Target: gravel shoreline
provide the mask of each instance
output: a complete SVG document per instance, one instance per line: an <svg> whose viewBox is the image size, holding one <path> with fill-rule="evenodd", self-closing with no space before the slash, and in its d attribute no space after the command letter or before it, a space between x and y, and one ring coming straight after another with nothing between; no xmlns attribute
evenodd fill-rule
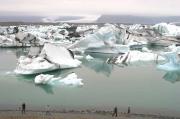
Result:
<svg viewBox="0 0 180 119"><path fill-rule="evenodd" d="M118 117L112 117L112 111L100 111L102 110L95 111L85 110L79 111L75 110L63 111L50 111L50 115L46 115L46 113L45 111L37 110L28 110L27 109L26 114L22 115L20 110L0 110L0 119L42 119L46 118L51 119L115 119L113 118L122 119L180 119L180 117L175 117L159 115L140 114L136 114L132 113L133 114L122 113L118 113Z"/></svg>

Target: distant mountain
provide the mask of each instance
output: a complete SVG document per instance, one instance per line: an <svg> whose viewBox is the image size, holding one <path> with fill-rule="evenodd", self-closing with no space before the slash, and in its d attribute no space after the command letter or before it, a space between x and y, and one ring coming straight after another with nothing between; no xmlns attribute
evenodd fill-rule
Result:
<svg viewBox="0 0 180 119"><path fill-rule="evenodd" d="M39 16L0 16L0 22L42 22L43 17Z"/></svg>
<svg viewBox="0 0 180 119"><path fill-rule="evenodd" d="M36 23L37 22L48 22L52 23L57 22L61 22L78 23L115 23L132 24L154 24L162 22L179 22L180 24L180 16L156 16L152 17L144 16L140 16L122 15L94 15L70 16L32 16L20 15L22 16L14 15L9 15L9 16L4 14L0 14L0 22L26 22L24 23L32 22Z"/></svg>
<svg viewBox="0 0 180 119"><path fill-rule="evenodd" d="M154 17L146 16L139 16L123 15L103 15L95 22L100 23L117 23L132 24L154 24L162 22L180 22L180 16L152 16Z"/></svg>
<svg viewBox="0 0 180 119"><path fill-rule="evenodd" d="M100 17L98 16L92 15L76 16L17 16L19 15L15 16L14 15L12 16L7 16L3 15L2 17L0 14L0 22L27 22L25 23L30 22L51 22L49 23L53 22L51 23L58 22L67 22L82 23L80 22L84 23L89 22L91 23L92 22L96 22L96 20Z"/></svg>

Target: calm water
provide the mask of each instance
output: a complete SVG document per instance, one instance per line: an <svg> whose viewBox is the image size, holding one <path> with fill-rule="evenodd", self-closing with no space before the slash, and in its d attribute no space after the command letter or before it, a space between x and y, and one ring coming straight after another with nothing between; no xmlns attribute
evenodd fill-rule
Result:
<svg viewBox="0 0 180 119"><path fill-rule="evenodd" d="M20 76L13 74L13 70L14 70L16 66L17 58L21 55L27 53L28 49L0 49L0 108L15 108L23 102L27 103L29 109L32 108L39 108L43 109L48 103L53 108L78 109L111 109L115 106L118 106L120 112L126 111L128 106L131 106L132 112L139 113L148 113L170 115L176 115L180 116L180 82L177 81L180 80L180 73L175 72L171 73L160 71L156 68L156 64L151 63L146 65L133 65L125 67L119 67L114 65L110 65L105 63L107 55L95 54L89 54L96 58L92 61L88 61L84 59L82 61L83 63L80 68L78 68L67 70L61 70L49 73L58 76L64 76L74 71L78 76L78 77L83 79L84 85L83 87L61 86L38 86L34 84L33 80L35 76Z"/></svg>

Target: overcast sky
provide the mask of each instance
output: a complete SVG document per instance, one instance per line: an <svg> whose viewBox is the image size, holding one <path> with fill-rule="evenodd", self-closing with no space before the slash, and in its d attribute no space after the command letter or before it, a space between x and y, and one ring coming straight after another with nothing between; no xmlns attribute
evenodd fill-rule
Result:
<svg viewBox="0 0 180 119"><path fill-rule="evenodd" d="M180 15L180 0L0 0L0 12L2 13L6 13L10 14L11 12L14 13L21 15L21 14L32 15L69 15L90 14L115 14L136 15L145 15L149 16L160 15Z"/></svg>

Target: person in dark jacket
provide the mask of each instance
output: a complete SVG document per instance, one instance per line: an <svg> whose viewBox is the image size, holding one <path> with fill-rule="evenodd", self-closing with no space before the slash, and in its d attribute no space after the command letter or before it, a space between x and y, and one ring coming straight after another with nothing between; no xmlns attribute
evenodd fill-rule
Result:
<svg viewBox="0 0 180 119"><path fill-rule="evenodd" d="M22 114L25 114L26 112L26 104L24 102L22 105Z"/></svg>
<svg viewBox="0 0 180 119"><path fill-rule="evenodd" d="M113 112L112 116L115 117L113 116L117 117L118 113L117 115L118 111L117 107L115 107L113 111Z"/></svg>
<svg viewBox="0 0 180 119"><path fill-rule="evenodd" d="M126 113L130 114L131 112L130 107L128 107L128 112Z"/></svg>

